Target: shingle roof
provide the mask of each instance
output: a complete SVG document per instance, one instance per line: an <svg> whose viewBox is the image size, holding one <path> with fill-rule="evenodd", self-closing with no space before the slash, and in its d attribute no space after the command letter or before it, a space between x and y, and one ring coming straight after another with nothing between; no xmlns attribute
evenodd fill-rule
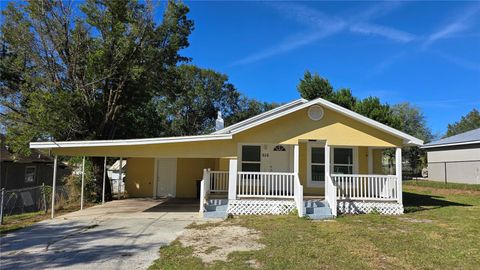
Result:
<svg viewBox="0 0 480 270"><path fill-rule="evenodd" d="M480 128L469 131L445 138L426 144L421 148L428 148L446 146L471 144L480 143Z"/></svg>

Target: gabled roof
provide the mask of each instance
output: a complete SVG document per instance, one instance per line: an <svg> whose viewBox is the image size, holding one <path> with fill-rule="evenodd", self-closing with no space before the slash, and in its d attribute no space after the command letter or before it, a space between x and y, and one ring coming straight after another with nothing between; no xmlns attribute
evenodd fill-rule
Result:
<svg viewBox="0 0 480 270"><path fill-rule="evenodd" d="M422 148L433 148L437 147L454 146L461 145L476 144L480 144L480 128L472 130L463 133L448 137L435 141L429 143L423 146Z"/></svg>
<svg viewBox="0 0 480 270"><path fill-rule="evenodd" d="M278 118L308 107L312 105L317 104L380 130L399 138L403 139L405 145L422 145L424 141L359 114L321 98L318 98L310 101L303 99L299 99L283 105L225 128L217 131L211 134L192 136L167 137L159 138L137 139L109 140L79 141L47 142L34 142L30 143L30 148L44 149L68 147L82 147L111 146L145 145L156 144L188 142L200 141L221 140L233 139L233 135Z"/></svg>
<svg viewBox="0 0 480 270"><path fill-rule="evenodd" d="M309 101L302 99L286 104L283 106L260 115L257 117L251 118L216 132L213 134L231 134L233 135L246 130L283 116L308 107L317 104L368 125L383 131L387 133L403 139L406 145L423 145L423 141L419 139L398 130L376 121L340 106L321 98L319 98Z"/></svg>

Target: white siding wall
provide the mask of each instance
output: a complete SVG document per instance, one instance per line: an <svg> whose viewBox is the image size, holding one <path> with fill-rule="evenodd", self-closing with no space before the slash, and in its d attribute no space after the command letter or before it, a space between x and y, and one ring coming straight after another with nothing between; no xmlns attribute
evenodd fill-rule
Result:
<svg viewBox="0 0 480 270"><path fill-rule="evenodd" d="M437 151L432 151L428 152L428 165L429 179L437 181L443 181L447 180L447 182L454 183L480 184L480 148L474 148L470 149L453 149Z"/></svg>

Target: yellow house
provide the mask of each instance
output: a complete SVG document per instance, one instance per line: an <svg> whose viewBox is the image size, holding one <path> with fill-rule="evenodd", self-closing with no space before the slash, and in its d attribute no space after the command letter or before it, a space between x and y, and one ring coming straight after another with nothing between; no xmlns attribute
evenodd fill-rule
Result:
<svg viewBox="0 0 480 270"><path fill-rule="evenodd" d="M423 145L421 140L320 98L310 101L300 99L207 135L141 139L50 142L34 142L30 144L31 148L48 149L55 155L72 156L83 156L120 157L128 160L125 187L129 197L160 197L199 198L199 210L207 216L223 216L227 214L283 214L297 209L299 216L307 215L313 218L327 218L342 213L362 213L374 210L387 214L403 214L402 195L401 147L409 145ZM396 148L396 175L383 175L381 168L381 151L387 148Z"/></svg>

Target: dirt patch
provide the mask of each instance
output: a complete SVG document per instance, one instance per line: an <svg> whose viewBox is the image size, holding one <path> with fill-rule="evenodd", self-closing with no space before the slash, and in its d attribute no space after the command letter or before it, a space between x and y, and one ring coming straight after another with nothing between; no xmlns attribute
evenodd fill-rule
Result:
<svg viewBox="0 0 480 270"><path fill-rule="evenodd" d="M260 233L255 230L236 225L231 226L220 226L200 229L192 228L186 230L178 239L183 246L193 248L193 255L199 257L205 263L211 263L217 260L223 261L227 261L230 253L237 251L246 251L259 250L264 248L264 245L257 242L260 238Z"/></svg>
<svg viewBox="0 0 480 270"><path fill-rule="evenodd" d="M414 223L432 223L433 221L429 219L421 219L409 218L399 217L398 219L400 220L409 222Z"/></svg>

